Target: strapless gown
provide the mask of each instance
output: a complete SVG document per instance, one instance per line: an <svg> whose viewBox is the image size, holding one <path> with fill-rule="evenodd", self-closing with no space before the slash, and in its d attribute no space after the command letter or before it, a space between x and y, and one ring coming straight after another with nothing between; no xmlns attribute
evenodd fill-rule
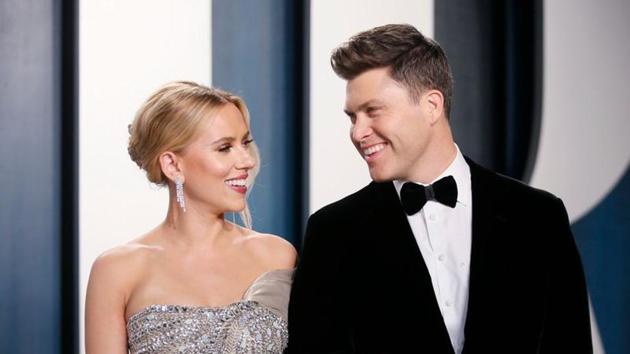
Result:
<svg viewBox="0 0 630 354"><path fill-rule="evenodd" d="M252 283L240 301L221 307L208 307L173 305L151 305L132 315L127 322L128 346L131 353L281 353L286 348L288 340L287 319L288 306L293 270L274 270L263 274Z"/></svg>

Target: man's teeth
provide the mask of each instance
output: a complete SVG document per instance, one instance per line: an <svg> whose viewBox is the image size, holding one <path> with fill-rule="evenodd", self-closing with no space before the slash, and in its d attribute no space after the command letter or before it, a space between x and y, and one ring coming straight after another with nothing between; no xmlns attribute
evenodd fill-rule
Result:
<svg viewBox="0 0 630 354"><path fill-rule="evenodd" d="M365 156L369 156L384 149L385 145L386 144L378 144L376 145L375 145L363 150L364 157Z"/></svg>
<svg viewBox="0 0 630 354"><path fill-rule="evenodd" d="M246 179L231 179L233 180L229 180L225 181L225 183L231 186L243 187L246 186Z"/></svg>

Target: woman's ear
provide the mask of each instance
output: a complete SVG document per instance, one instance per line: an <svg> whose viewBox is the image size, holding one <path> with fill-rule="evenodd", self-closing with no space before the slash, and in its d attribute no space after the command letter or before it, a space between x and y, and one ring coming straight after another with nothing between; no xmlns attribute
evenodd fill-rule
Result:
<svg viewBox="0 0 630 354"><path fill-rule="evenodd" d="M180 158L173 152L168 151L163 153L159 157L159 161L162 172L170 181L175 181L176 177L183 179L183 173Z"/></svg>

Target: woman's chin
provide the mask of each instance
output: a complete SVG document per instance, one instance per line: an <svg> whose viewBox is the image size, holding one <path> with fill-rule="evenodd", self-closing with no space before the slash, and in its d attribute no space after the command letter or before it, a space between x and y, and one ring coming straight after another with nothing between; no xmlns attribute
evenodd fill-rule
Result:
<svg viewBox="0 0 630 354"><path fill-rule="evenodd" d="M245 206L244 202L243 204L235 205L229 206L231 207L226 208L225 213L239 213L245 210Z"/></svg>

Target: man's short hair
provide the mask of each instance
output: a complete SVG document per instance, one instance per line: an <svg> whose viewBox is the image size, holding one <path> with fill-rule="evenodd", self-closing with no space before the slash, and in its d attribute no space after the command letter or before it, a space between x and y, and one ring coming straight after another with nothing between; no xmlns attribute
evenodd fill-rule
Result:
<svg viewBox="0 0 630 354"><path fill-rule="evenodd" d="M413 26L406 24L389 24L358 33L333 51L331 58L331 65L336 74L346 80L351 80L367 70L378 68L389 67L391 77L396 81L404 85L409 91L412 100L416 102L424 91L428 89L433 89L441 91L444 97L444 109L448 118L450 114L453 83L452 73L446 56L443 50L437 42L424 36Z"/></svg>

